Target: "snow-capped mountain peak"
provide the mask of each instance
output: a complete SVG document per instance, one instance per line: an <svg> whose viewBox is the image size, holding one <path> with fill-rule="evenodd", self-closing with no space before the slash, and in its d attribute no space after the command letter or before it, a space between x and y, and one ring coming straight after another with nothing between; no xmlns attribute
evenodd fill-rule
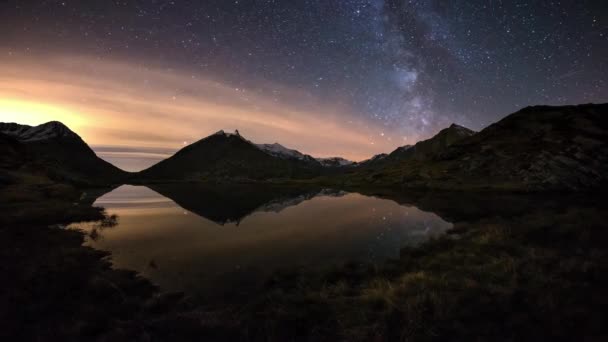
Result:
<svg viewBox="0 0 608 342"><path fill-rule="evenodd" d="M65 125L57 121L53 121L33 127L32 126L22 125L11 123L0 123L0 132L12 136L22 142L32 142L48 140L58 138L63 138L67 137L76 138L79 136L72 131Z"/></svg>

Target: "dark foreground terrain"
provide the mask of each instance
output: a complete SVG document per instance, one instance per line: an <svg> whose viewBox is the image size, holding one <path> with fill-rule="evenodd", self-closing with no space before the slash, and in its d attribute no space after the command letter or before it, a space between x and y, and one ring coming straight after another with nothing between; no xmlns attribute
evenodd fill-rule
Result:
<svg viewBox="0 0 608 342"><path fill-rule="evenodd" d="M149 341L202 340L284 341L288 340L403 341L482 340L516 341L523 340L605 341L608 337L604 316L608 301L608 280L606 210L599 199L557 194L566 201L510 199L504 207L494 207L482 199L461 208L452 200L443 200L440 194L409 195L378 192L374 194L405 204L414 203L421 208L435 210L455 223L452 233L415 248L403 249L400 258L380 265L350 264L322 271L286 270L275 275L261 292L244 302L215 304L192 302L180 294L164 294L134 272L112 269L107 253L82 246L84 233L60 228L57 224L88 220L99 221L99 230L110 229L118 218L108 217L85 201L74 205L76 194L65 187L60 191L51 186L28 188L29 196L19 202L3 200L0 232L3 284L0 294L0 338L7 341L24 340L68 340Z"/></svg>

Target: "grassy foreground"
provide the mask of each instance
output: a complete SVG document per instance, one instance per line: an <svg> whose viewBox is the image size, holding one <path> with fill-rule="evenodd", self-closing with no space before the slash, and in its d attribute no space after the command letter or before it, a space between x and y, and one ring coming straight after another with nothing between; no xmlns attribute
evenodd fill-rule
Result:
<svg viewBox="0 0 608 342"><path fill-rule="evenodd" d="M301 272L277 275L263 296L244 311L255 314L249 317L247 330L251 336L268 337L272 340L290 340L407 341L480 340L487 341L555 340L604 341L608 336L603 314L608 303L608 268L606 248L608 241L603 212L590 208L556 213L541 213L512 220L497 220L460 225L450 234L413 249L404 249L399 260L391 261L379 267L352 264L332 271L319 273Z"/></svg>

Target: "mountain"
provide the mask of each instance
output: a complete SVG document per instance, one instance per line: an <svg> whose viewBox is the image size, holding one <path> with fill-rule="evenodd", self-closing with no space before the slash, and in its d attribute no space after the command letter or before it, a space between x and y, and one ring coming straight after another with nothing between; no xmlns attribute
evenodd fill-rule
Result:
<svg viewBox="0 0 608 342"><path fill-rule="evenodd" d="M419 142L414 145L407 145L399 147L388 155L379 155L375 156L371 159L361 163L362 166L371 166L376 167L379 165L386 165L412 159L419 160L426 160L430 159L446 150L451 145L475 134L475 132L465 127L453 124L442 130L430 139Z"/></svg>
<svg viewBox="0 0 608 342"><path fill-rule="evenodd" d="M72 131L62 123L56 121L52 121L35 127L13 123L0 123L0 132L12 136L23 143L46 141L57 139L79 139L78 135Z"/></svg>
<svg viewBox="0 0 608 342"><path fill-rule="evenodd" d="M322 168L319 163L306 157L299 158L299 152L287 149L278 144L266 145L256 145L242 137L238 132L230 133L220 131L184 148L171 157L139 173L138 180L142 182L187 181L252 181L279 179L311 178L320 174Z"/></svg>
<svg viewBox="0 0 608 342"><path fill-rule="evenodd" d="M334 168L355 166L356 164L355 162L339 157L332 157L328 158L316 158L316 159L322 166L327 167Z"/></svg>
<svg viewBox="0 0 608 342"><path fill-rule="evenodd" d="M508 116L478 133L474 134L457 127L451 130L459 134L453 142L454 134L449 132L440 138L441 133L432 139L435 143L422 142L416 145L412 156L367 168L349 176L348 182L361 183L389 184L412 187L467 190L482 189L529 191L554 190L584 190L604 188L608 182L608 104L574 106L542 106L528 107ZM425 147L417 149L419 144Z"/></svg>
<svg viewBox="0 0 608 342"><path fill-rule="evenodd" d="M447 128L442 130L430 139L422 141L411 147L408 147L402 150L397 150L390 154L388 158L403 159L411 158L419 160L426 160L432 158L446 150L450 146L466 138L473 136L476 132L473 131L467 128L456 124L453 124Z"/></svg>
<svg viewBox="0 0 608 342"><path fill-rule="evenodd" d="M21 166L25 161L25 147L16 139L13 136L0 132L0 169L15 169Z"/></svg>
<svg viewBox="0 0 608 342"><path fill-rule="evenodd" d="M254 145L263 151L272 156L277 157L284 159L292 159L309 162L310 163L315 164L317 163L316 159L308 155L302 153L296 150L290 149L285 147L278 143L272 144L256 144Z"/></svg>
<svg viewBox="0 0 608 342"><path fill-rule="evenodd" d="M0 185L6 185L17 182L19 177L10 170L18 170L26 161L26 152L24 146L13 137L3 133L0 133Z"/></svg>
<svg viewBox="0 0 608 342"><path fill-rule="evenodd" d="M523 191L604 189L608 183L608 104L574 106L542 106L528 107L508 116L478 133L454 124L429 139L410 146L403 146L388 154L380 154L364 162L354 163L341 158L315 158L279 144L254 144L237 133L218 132L178 151L175 155L133 176L130 181L137 183L184 182L209 181L219 183L245 181L278 181L312 179L319 176L324 176L320 181L346 185L383 185L416 188L458 190L478 190L482 189ZM0 184L9 184L24 180L49 179L59 182L87 185L107 185L119 183L127 179L128 174L100 159L78 135L59 122L51 122L35 127L10 123L0 123Z"/></svg>
<svg viewBox="0 0 608 342"><path fill-rule="evenodd" d="M256 144L257 147L269 154L273 156L285 159L293 159L307 162L317 166L332 168L356 165L356 163L340 157L322 158L315 158L311 156L292 149L287 148L278 143L272 144Z"/></svg>
<svg viewBox="0 0 608 342"><path fill-rule="evenodd" d="M13 151L12 156L1 160L11 160L14 165L9 165L3 162L1 167L7 172L17 173L22 172L29 172L37 174L43 174L54 181L75 183L85 185L104 185L119 182L125 178L127 174L109 163L99 158L79 136L60 122L49 122L35 127L11 123L0 123L0 132L3 142L2 152L9 148L19 152L17 156Z"/></svg>
<svg viewBox="0 0 608 342"><path fill-rule="evenodd" d="M358 163L358 166L362 166L371 165L380 161L381 160L382 160L388 156L389 155L385 153L381 153L381 154L374 155L372 158L362 161Z"/></svg>

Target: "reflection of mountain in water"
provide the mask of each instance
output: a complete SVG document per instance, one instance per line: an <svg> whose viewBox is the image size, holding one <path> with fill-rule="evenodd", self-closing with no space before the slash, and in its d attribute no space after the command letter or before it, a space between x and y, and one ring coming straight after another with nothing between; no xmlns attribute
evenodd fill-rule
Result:
<svg viewBox="0 0 608 342"><path fill-rule="evenodd" d="M391 200L401 205L417 207L421 210L434 213L449 222L473 222L485 217L500 217L507 219L520 216L530 212L533 207L535 211L551 210L549 211L562 210L570 204L585 202L581 196L570 195L568 200L542 195L522 195L499 193L472 193L454 192L402 191L387 188L351 189L347 191L306 187L243 185L213 185L201 183L149 184L150 189L171 200L184 209L221 225L232 223L238 224L246 217L256 212L280 212L287 208L298 205L317 196L341 197L350 192ZM90 203L115 189L109 188L87 192L81 202Z"/></svg>
<svg viewBox="0 0 608 342"><path fill-rule="evenodd" d="M278 213L287 208L298 205L303 202L311 199L318 196L340 197L346 195L347 192L338 190L328 189L324 189L320 190L315 190L313 191L309 190L302 194L294 197L281 197L270 201L270 202L263 204L251 212L273 212Z"/></svg>
<svg viewBox="0 0 608 342"><path fill-rule="evenodd" d="M343 196L345 192L326 189L310 188L278 187L268 187L236 185L177 184L154 184L147 187L170 199L183 208L198 215L222 225L234 222L238 224L246 217L256 212L279 212L289 207L294 206L320 195L329 196Z"/></svg>

